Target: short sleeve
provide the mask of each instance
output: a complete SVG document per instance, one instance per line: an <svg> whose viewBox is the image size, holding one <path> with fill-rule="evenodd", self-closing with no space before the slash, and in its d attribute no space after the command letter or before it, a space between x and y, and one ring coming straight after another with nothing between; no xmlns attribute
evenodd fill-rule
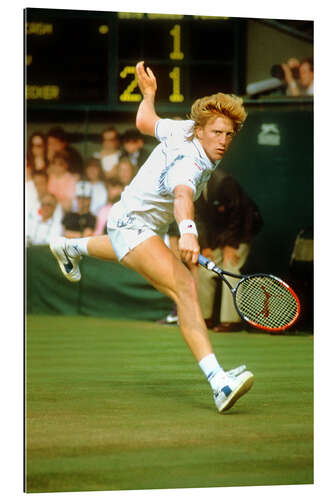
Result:
<svg viewBox="0 0 333 500"><path fill-rule="evenodd" d="M162 142L166 141L169 136L170 136L172 128L172 120L170 119L160 119L156 122L155 127L155 135L157 139L161 142Z"/></svg>
<svg viewBox="0 0 333 500"><path fill-rule="evenodd" d="M164 142L168 145L172 146L183 143L192 133L194 122L191 120L180 120L164 119L160 119L156 122L155 129L155 136L160 142Z"/></svg>

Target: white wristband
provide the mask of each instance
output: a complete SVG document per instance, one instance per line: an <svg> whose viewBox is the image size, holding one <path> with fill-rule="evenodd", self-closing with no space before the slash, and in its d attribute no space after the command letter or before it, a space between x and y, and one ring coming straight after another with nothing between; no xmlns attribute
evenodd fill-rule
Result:
<svg viewBox="0 0 333 500"><path fill-rule="evenodd" d="M184 234L195 234L197 237L198 235L198 234L195 223L193 220L182 220L179 224L179 231L181 236Z"/></svg>

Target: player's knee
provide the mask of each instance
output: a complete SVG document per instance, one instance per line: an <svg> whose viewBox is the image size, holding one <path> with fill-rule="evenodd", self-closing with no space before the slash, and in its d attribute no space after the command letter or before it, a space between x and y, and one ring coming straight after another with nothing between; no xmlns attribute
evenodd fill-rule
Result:
<svg viewBox="0 0 333 500"><path fill-rule="evenodd" d="M194 278L190 272L186 269L184 273L177 277L176 291L177 301L182 302L186 299L192 301L197 300L197 289L196 282Z"/></svg>

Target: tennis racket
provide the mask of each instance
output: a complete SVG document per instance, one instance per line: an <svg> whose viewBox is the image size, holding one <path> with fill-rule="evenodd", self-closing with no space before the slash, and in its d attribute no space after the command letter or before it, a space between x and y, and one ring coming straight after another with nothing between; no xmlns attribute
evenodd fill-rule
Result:
<svg viewBox="0 0 333 500"><path fill-rule="evenodd" d="M279 278L269 274L262 274L238 275L226 271L218 267L214 262L199 253L198 263L205 268L214 272L226 283L232 294L235 307L240 317L254 327L270 331L282 331L292 326L298 318L300 313L300 302L296 294L289 285ZM235 287L230 284L226 278L228 276L239 279Z"/></svg>

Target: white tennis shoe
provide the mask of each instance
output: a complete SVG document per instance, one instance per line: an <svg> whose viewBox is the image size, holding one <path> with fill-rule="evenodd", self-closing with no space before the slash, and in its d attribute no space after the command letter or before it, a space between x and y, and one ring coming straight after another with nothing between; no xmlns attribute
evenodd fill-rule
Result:
<svg viewBox="0 0 333 500"><path fill-rule="evenodd" d="M247 370L243 371L239 374L230 376L230 372L234 372L243 367L239 367L226 373L224 381L225 383L218 391L214 393L214 400L219 413L226 411L234 405L238 399L251 389L254 381L254 374Z"/></svg>
<svg viewBox="0 0 333 500"><path fill-rule="evenodd" d="M78 262L82 259L78 251L70 242L71 240L64 237L58 237L51 240L50 244L50 248L57 261L62 272L67 279L72 282L77 282L81 280L81 275Z"/></svg>

